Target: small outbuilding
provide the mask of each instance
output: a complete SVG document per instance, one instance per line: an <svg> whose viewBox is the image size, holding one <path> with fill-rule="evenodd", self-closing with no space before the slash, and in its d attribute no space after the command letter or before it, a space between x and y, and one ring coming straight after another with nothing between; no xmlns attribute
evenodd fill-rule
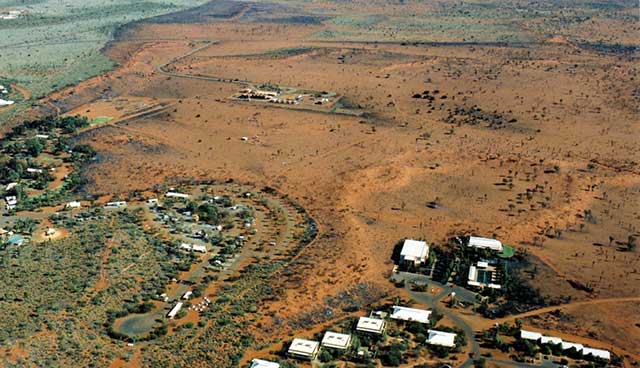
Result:
<svg viewBox="0 0 640 368"><path fill-rule="evenodd" d="M258 359L253 359L249 368L280 368L280 364L279 363Z"/></svg>

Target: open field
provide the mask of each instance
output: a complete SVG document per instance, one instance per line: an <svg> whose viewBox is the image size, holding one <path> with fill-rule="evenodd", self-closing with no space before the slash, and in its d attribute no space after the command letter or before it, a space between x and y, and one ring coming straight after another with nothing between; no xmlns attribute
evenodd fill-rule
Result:
<svg viewBox="0 0 640 368"><path fill-rule="evenodd" d="M95 337L105 349L87 349L86 356L98 350L100 366L236 366L256 357L287 360L279 351L293 336L313 337L329 327L344 328L340 323L400 297L446 312L442 325L463 329L469 342L453 364L468 367L480 352L472 333L488 330L496 321L512 322L518 316L528 325L609 349L619 357L614 364L627 367L640 360L638 321L633 318L640 294L640 254L635 245L640 234L639 100L637 88L637 14L628 1L539 3L520 2L257 1L249 2L220 1L130 25L99 56L119 67L49 95L31 113L84 114L92 124L77 131L73 142L91 144L100 158L83 169L86 198L105 198L117 192L135 196L175 183L244 182L267 197L275 187L278 217L253 199L242 199L256 207L258 233L280 234L287 250L274 254L258 248L202 292L216 301L200 316L192 310L167 325L161 318L170 308L165 302L113 318L113 331L136 341L133 348L106 337L84 305L77 310L64 305L46 313L80 313L78 339L85 342ZM483 318L473 307L448 305L446 296L459 285L436 285L433 294L391 284L393 247L403 238L426 239L439 255L456 248L450 238L465 235L488 236L514 246L519 263L511 272L540 298L526 310L513 310L499 320ZM65 269L55 270L52 290L64 289L69 298L80 298L91 287L106 299L104 308L122 309L122 302L141 285L169 277L162 265L177 261L153 245L143 221L130 230L116 214L112 223L85 224L53 244L74 253L92 250L81 246L89 228L99 227L91 257L75 271L89 276L64 280ZM310 109L232 98L248 84L339 95L340 108ZM7 322L6 331L25 331L15 340L5 336L5 363L49 364L42 351L58 349L54 343L38 348L38 343L51 338L52 328L42 330L37 320L24 328ZM211 253L184 265L178 280L204 280ZM310 245L298 248L294 244L304 238L306 213L318 224L318 236ZM29 244L10 260L30 271L37 266L29 257L39 245ZM410 363L434 363L434 357L412 342L403 356L417 358ZM113 297L107 293L124 270L137 273ZM163 283L171 300L186 290L183 283ZM9 305L24 316L43 304L32 299L29 306ZM147 225L181 233L169 223L159 226L152 210ZM119 244L106 264L97 257L111 244ZM150 250L148 269L135 259ZM142 342L151 330L167 336ZM487 362L500 367L504 354ZM616 336L620 328L629 338Z"/></svg>

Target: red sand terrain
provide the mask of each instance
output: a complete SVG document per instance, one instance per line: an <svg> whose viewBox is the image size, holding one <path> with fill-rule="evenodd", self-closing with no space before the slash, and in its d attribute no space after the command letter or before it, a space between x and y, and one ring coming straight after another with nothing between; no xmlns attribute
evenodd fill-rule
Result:
<svg viewBox="0 0 640 368"><path fill-rule="evenodd" d="M148 188L155 184L189 178L222 180L228 178L271 186L299 201L319 223L321 236L294 262L295 279L273 280L286 290L285 297L268 305L273 317L260 322L267 326L278 318L291 321L314 308L319 300L358 284L373 284L380 295L396 293L387 279L392 269L391 254L395 242L405 237L423 237L436 244L463 232L496 237L537 257L541 266L532 281L548 297L570 296L572 301L640 296L640 253L624 251L629 236L637 234L640 223L640 156L637 99L630 82L637 72L634 60L577 49L574 45L556 40L529 48L494 46L373 44L307 41L324 26L222 22L211 24L144 24L132 29L105 52L120 63L115 70L54 94L49 100L64 111L117 118L103 127L83 134L81 138L95 146L104 159L89 172L93 192L101 194ZM159 73L160 66L172 73L277 84L343 94L349 103L369 112L363 117L297 111L228 99L240 85ZM597 338L635 355L639 353L637 313L619 313L637 307L637 302L582 305L567 311L578 322L560 329L585 337L595 328ZM472 106L517 120L499 129L457 121L449 123L443 121L455 108ZM294 323L268 327L272 334L261 338L271 342L297 331ZM127 120L123 115L162 102L167 105L156 114ZM424 99L412 99L412 94L438 90L432 109ZM310 48L292 56L269 53L277 49ZM436 210L425 207L427 202L437 199L442 205ZM621 339L615 326L624 326L629 338ZM202 50L203 40L218 41ZM590 324L596 314L599 324Z"/></svg>

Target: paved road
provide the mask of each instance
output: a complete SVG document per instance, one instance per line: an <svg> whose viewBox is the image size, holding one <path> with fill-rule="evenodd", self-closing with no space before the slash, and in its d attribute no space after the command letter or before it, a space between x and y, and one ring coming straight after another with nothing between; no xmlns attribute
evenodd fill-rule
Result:
<svg viewBox="0 0 640 368"><path fill-rule="evenodd" d="M448 310L439 307L437 303L455 290L451 287L431 280L422 275L401 272L401 273L394 275L396 280L405 280L405 288L410 297L419 302L440 313L450 319L459 327L464 331L468 339L471 344L472 352L467 360L459 366L465 368L472 367L474 360L480 357L480 347L478 342L475 338L475 333L472 327L465 321L456 314ZM421 292L416 292L411 289L411 281L424 281L441 288L443 290L438 294L434 296L427 293Z"/></svg>
<svg viewBox="0 0 640 368"><path fill-rule="evenodd" d="M469 368L474 366L474 361L481 357L481 353L479 343L476 339L474 329L463 319L457 314L444 308L440 308L438 303L452 292L456 292L456 298L471 302L475 301L475 294L458 286L450 286L434 281L423 275L401 272L392 276L396 280L405 280L405 288L411 298L442 314L454 322L460 328L464 331L471 345L471 353L468 359L463 362L460 366L462 368ZM523 368L555 368L559 366L551 360L542 360L540 364L532 364L488 358L484 358L488 362L494 363L500 366L507 366ZM433 295L423 292L418 292L411 290L411 281L421 281L441 288L442 290L439 294ZM495 321L491 321L492 326Z"/></svg>

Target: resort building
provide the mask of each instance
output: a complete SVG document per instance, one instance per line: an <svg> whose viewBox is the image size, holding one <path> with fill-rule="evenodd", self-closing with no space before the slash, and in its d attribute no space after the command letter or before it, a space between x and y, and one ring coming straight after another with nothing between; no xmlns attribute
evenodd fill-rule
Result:
<svg viewBox="0 0 640 368"><path fill-rule="evenodd" d="M400 263L406 266L412 265L414 266L418 266L425 263L428 257L429 253L429 248L426 242L408 239L406 239L403 244L402 249L400 255Z"/></svg>
<svg viewBox="0 0 640 368"><path fill-rule="evenodd" d="M317 356L319 351L320 345L317 341L313 341L304 339L295 338L292 342L288 350L288 355L292 357L308 360L314 360Z"/></svg>
<svg viewBox="0 0 640 368"><path fill-rule="evenodd" d="M429 318L432 312L427 310L418 309L399 306L393 306L393 311L389 318L398 320L418 322L424 324L430 323Z"/></svg>

